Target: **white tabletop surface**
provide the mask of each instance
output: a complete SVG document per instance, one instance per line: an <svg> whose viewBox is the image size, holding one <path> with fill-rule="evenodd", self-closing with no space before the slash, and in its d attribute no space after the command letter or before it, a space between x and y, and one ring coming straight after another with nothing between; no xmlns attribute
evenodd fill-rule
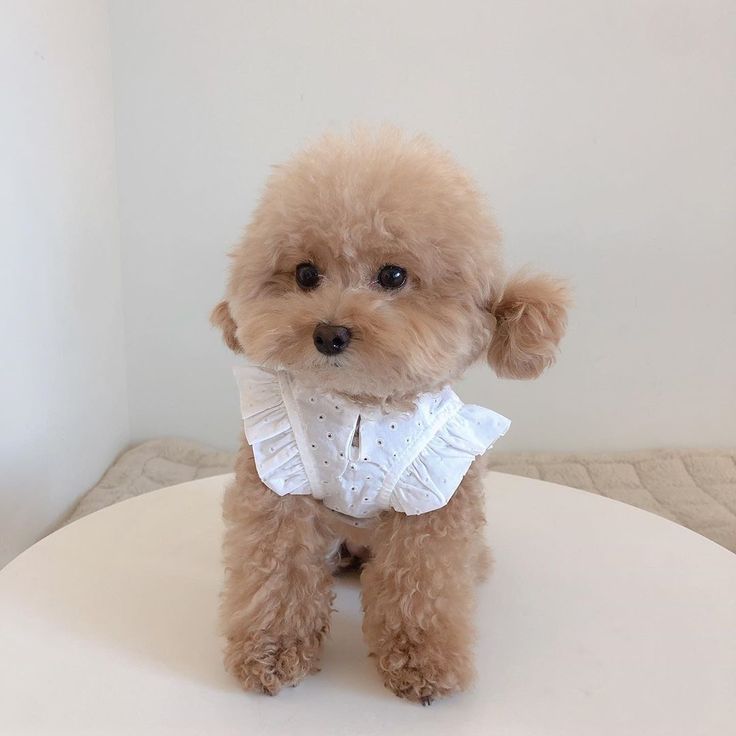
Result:
<svg viewBox="0 0 736 736"><path fill-rule="evenodd" d="M192 482L150 493L95 513L44 539L0 571L0 734L19 734L239 734L460 735L602 736L609 734L720 736L736 733L736 556L691 531L626 505L556 485L494 473L488 478L488 532L496 559L495 575L479 589L477 662L480 675L473 691L423 707L400 700L383 688L361 638L358 582L339 579L332 633L324 654L322 671L274 698L244 693L222 669L216 626L217 597L220 586L220 499L227 476Z"/></svg>

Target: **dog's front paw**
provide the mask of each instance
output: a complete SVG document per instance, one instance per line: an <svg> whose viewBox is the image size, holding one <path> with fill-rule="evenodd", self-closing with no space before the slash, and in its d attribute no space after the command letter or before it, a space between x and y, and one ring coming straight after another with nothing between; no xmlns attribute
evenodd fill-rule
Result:
<svg viewBox="0 0 736 736"><path fill-rule="evenodd" d="M472 662L469 655L444 651L435 645L422 645L397 641L377 656L378 669L383 677L385 686L394 692L397 696L426 705L430 704L437 698L466 689L472 680L474 673Z"/></svg>
<svg viewBox="0 0 736 736"><path fill-rule="evenodd" d="M318 670L319 655L323 634L317 634L304 640L283 636L275 637L261 632L259 635L242 638L229 637L225 650L225 666L238 680L245 690L275 695L285 686L294 686L308 674Z"/></svg>

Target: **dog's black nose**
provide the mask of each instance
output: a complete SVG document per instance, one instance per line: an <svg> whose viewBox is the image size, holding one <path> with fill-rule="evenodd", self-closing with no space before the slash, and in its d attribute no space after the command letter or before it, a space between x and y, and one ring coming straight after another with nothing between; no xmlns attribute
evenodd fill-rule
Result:
<svg viewBox="0 0 736 736"><path fill-rule="evenodd" d="M318 351L326 355L334 355L340 353L346 349L350 342L351 338L351 331L346 327L327 324L319 324L315 329L313 335L313 341Z"/></svg>

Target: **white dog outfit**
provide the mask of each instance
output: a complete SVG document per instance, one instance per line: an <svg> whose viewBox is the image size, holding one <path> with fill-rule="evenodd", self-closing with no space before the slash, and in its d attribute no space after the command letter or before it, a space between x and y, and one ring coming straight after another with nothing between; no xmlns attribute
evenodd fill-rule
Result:
<svg viewBox="0 0 736 736"><path fill-rule="evenodd" d="M367 407L323 391L303 387L286 371L269 371L253 366L235 367L246 439L252 447L257 471L264 484L278 495L294 494L311 495L329 508L348 517L357 525L389 508L412 516L441 508L447 504L476 456L485 452L510 426L508 419L486 408L464 404L448 385L437 393L420 394L412 411L384 413L380 408Z"/></svg>

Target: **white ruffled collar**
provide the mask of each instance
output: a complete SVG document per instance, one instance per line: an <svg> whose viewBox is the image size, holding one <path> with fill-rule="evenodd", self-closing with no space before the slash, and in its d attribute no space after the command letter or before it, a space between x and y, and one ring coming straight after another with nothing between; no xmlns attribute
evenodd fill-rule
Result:
<svg viewBox="0 0 736 736"><path fill-rule="evenodd" d="M312 495L331 509L355 519L366 519L390 508L408 514L424 513L444 506L450 499L475 457L483 453L507 430L510 423L505 417L482 407L463 404L449 386L438 392L419 396L412 411L386 413L375 407L367 407L334 395L302 386L284 371L271 372L252 366L240 366L234 370L240 391L241 409L247 441L252 446L257 469L264 484L276 493Z"/></svg>

